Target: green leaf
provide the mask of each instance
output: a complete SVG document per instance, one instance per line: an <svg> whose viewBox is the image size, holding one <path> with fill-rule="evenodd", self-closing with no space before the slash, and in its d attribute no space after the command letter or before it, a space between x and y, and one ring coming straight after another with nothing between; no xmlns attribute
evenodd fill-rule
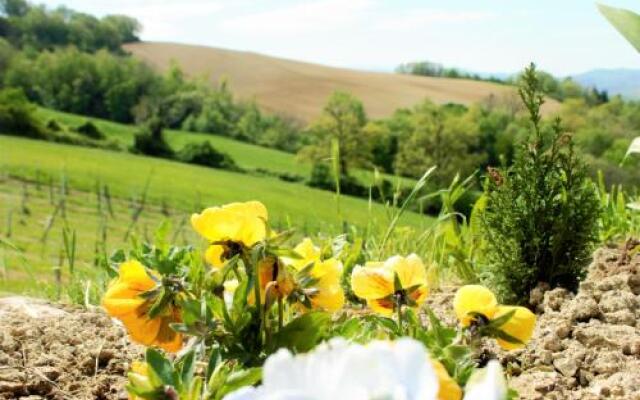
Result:
<svg viewBox="0 0 640 400"><path fill-rule="evenodd" d="M150 377L153 381L156 377L159 381L157 386L165 386L166 385L175 387L175 381L173 367L170 361L165 358L161 353L153 348L148 348L146 352L146 361L148 364L151 372Z"/></svg>
<svg viewBox="0 0 640 400"><path fill-rule="evenodd" d="M296 318L283 327L274 337L274 345L273 351L283 347L291 350L295 352L305 352L311 350L324 336L330 324L331 318L328 313L320 312L309 312Z"/></svg>
<svg viewBox="0 0 640 400"><path fill-rule="evenodd" d="M512 310L504 315L490 321L489 326L494 328L498 328L502 326L508 322L513 316L515 314L516 310Z"/></svg>
<svg viewBox="0 0 640 400"><path fill-rule="evenodd" d="M259 382L262 378L262 368L251 368L245 370L234 372L229 375L226 381L221 389L217 394L217 398L221 398L225 395L246 386L250 386L254 385Z"/></svg>
<svg viewBox="0 0 640 400"><path fill-rule="evenodd" d="M633 45L636 50L640 52L640 15L626 9L616 8L600 4L598 4L599 10L610 23Z"/></svg>
<svg viewBox="0 0 640 400"><path fill-rule="evenodd" d="M167 291L164 287L162 287L155 301L148 311L148 317L151 319L158 317L165 309L171 300L172 296Z"/></svg>
<svg viewBox="0 0 640 400"><path fill-rule="evenodd" d="M194 374L195 368L195 350L191 350L183 356L181 360L182 365L181 368L181 382L183 387L188 387L189 383L192 379Z"/></svg>
<svg viewBox="0 0 640 400"><path fill-rule="evenodd" d="M493 330L491 331L492 335L493 336L509 343L522 345L523 344L524 344L521 340L515 337L508 334L502 330L497 329L499 330Z"/></svg>
<svg viewBox="0 0 640 400"><path fill-rule="evenodd" d="M394 292L397 292L402 291L403 288L402 285L401 281L397 272L394 272Z"/></svg>
<svg viewBox="0 0 640 400"><path fill-rule="evenodd" d="M249 291L248 280L245 279L239 284L234 293L232 304L232 314L235 320L244 312L247 304L247 298Z"/></svg>
<svg viewBox="0 0 640 400"><path fill-rule="evenodd" d="M208 381L220 362L221 362L221 357L219 348L215 347L211 348L211 352L207 366L206 373L206 380Z"/></svg>

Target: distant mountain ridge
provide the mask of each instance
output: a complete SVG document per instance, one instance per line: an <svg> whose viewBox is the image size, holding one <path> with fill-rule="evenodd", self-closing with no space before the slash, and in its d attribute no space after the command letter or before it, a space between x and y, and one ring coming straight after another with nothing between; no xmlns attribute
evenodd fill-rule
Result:
<svg viewBox="0 0 640 400"><path fill-rule="evenodd" d="M596 69L571 76L574 80L584 86L591 87L595 87L601 90L605 90L611 95L615 95L619 94L625 98L632 99L640 99L640 69Z"/></svg>

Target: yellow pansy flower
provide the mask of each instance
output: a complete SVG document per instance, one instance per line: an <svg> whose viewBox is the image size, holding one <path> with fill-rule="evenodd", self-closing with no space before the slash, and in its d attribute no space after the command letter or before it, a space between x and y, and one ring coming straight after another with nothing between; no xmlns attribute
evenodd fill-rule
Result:
<svg viewBox="0 0 640 400"><path fill-rule="evenodd" d="M333 257L322 261L320 249L314 245L310 238L306 238L294 248L295 252L303 258L297 259L285 258L283 261L299 272L304 271L309 265L308 276L302 276L298 275L299 280L298 284L301 294L309 300L306 306L302 304L304 310L310 306L314 309L319 309L331 312L337 311L343 307L345 301L345 297L341 284L341 279L343 268L342 263Z"/></svg>
<svg viewBox="0 0 640 400"><path fill-rule="evenodd" d="M521 343L513 343L491 332L491 336L496 337L497 343L505 350L521 349L532 337L536 321L536 315L525 307L499 305L495 296L489 289L479 285L468 285L460 288L454 298L454 310L458 319L463 327L468 327L475 323L480 327L489 325L493 321L503 317L512 312L512 316L500 326L494 326L494 328L519 341Z"/></svg>
<svg viewBox="0 0 640 400"><path fill-rule="evenodd" d="M221 207L211 207L191 216L191 224L195 230L212 244L205 253L205 259L211 265L217 268L222 267L225 261L233 256L243 247L251 247L256 243L265 239L267 232L266 222L268 218L266 207L258 201L250 201L242 203L237 202L228 204Z"/></svg>
<svg viewBox="0 0 640 400"><path fill-rule="evenodd" d="M449 375L444 365L435 359L430 359L432 365L438 379L439 387L437 396L437 400L462 400L462 390L455 380Z"/></svg>
<svg viewBox="0 0 640 400"><path fill-rule="evenodd" d="M507 314L513 311L516 311L509 320L499 328L501 330L507 334L519 340L522 343L513 343L497 338L497 342L504 350L513 350L523 348L527 342L531 339L535 327L536 319L536 315L527 308L518 306L499 306L494 318L498 318Z"/></svg>
<svg viewBox="0 0 640 400"><path fill-rule="evenodd" d="M458 319L463 327L468 327L474 319L473 313L478 313L484 315L488 320L492 319L496 312L498 307L498 303L494 294L488 289L480 285L467 285L462 287L456 292L453 303L454 311Z"/></svg>
<svg viewBox="0 0 640 400"><path fill-rule="evenodd" d="M428 296L428 288L426 268L419 257L415 253L406 257L398 256L391 257L383 263L382 262L368 263L364 266L356 266L352 272L351 285L356 296L366 300L368 305L373 311L385 315L391 315L394 311L397 295L405 305L420 306ZM401 287L397 292L393 281L397 274Z"/></svg>
<svg viewBox="0 0 640 400"><path fill-rule="evenodd" d="M152 299L146 299L141 295L157 287L156 276L150 276L144 266L135 259L121 264L119 270L119 277L111 282L103 298L102 305L109 314L122 322L133 340L147 346L157 346L169 352L177 352L182 346L182 335L170 328L169 324L181 321L179 310L173 305L167 306L156 318L149 318L148 313L153 301Z"/></svg>

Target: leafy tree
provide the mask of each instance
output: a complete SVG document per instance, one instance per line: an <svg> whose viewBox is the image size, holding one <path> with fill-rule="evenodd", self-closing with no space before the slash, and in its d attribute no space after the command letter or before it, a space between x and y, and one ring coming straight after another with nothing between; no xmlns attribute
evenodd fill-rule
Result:
<svg viewBox="0 0 640 400"><path fill-rule="evenodd" d="M0 0L0 13L7 16L12 17L21 17L25 15L29 11L30 7L27 1L23 0Z"/></svg>
<svg viewBox="0 0 640 400"><path fill-rule="evenodd" d="M340 174L347 176L350 167L369 165L371 160L370 146L364 131L367 119L362 102L348 93L337 91L332 94L324 108L321 116L311 124L308 130L314 139L314 143L302 149L300 155L315 161L330 158L331 141L336 140L338 144L340 153Z"/></svg>
<svg viewBox="0 0 640 400"><path fill-rule="evenodd" d="M158 83L158 79L150 68L132 58L126 58L114 55L105 51L100 51L94 55L81 52L73 48L48 52L43 52L33 58L20 54L13 59L5 77L5 83L9 86L22 88L31 100L45 106L63 111L106 118L122 122L129 122L133 120L132 109L144 95L153 93Z"/></svg>
<svg viewBox="0 0 640 400"><path fill-rule="evenodd" d="M477 126L459 111L446 109L426 101L413 109L410 115L411 126L409 135L401 140L395 163L395 171L401 175L419 177L429 168L435 164L438 168L434 177L435 182L444 184L449 182L456 174L469 175L484 161L485 157L478 149Z"/></svg>

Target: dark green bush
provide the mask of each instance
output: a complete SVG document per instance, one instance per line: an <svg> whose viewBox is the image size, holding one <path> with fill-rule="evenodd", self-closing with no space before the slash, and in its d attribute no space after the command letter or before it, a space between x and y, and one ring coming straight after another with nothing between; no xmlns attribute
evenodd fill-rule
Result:
<svg viewBox="0 0 640 400"><path fill-rule="evenodd" d="M62 130L62 128L58 121L54 119L51 119L47 122L46 127L50 132L58 132Z"/></svg>
<svg viewBox="0 0 640 400"><path fill-rule="evenodd" d="M89 138L97 140L101 140L105 138L105 136L103 132L99 130L99 129L95 124L90 121L86 121L81 125L76 128L75 127L75 131Z"/></svg>
<svg viewBox="0 0 640 400"><path fill-rule="evenodd" d="M46 132L39 124L34 115L35 109L33 105L28 101L23 91L19 89L5 89L0 91L0 133L35 138L46 138Z"/></svg>
<svg viewBox="0 0 640 400"><path fill-rule="evenodd" d="M559 286L574 290L585 273L597 235L597 222L599 206L593 186L590 182L585 165L576 157L571 137L563 132L559 119L549 126L542 126L539 110L543 100L540 82L535 71L535 66L531 65L524 75L520 95L530 115L531 132L519 150L511 167L502 170L490 169L486 190L488 198L487 208L483 216L483 223L487 244L488 278L504 302L523 303L528 299L529 293L539 282L545 282L554 287Z"/></svg>
<svg viewBox="0 0 640 400"><path fill-rule="evenodd" d="M162 122L158 117L153 117L143 125L138 133L134 137L134 143L130 150L132 153L143 154L155 157L168 158L174 158L174 152L164 138L163 129L164 127Z"/></svg>
<svg viewBox="0 0 640 400"><path fill-rule="evenodd" d="M239 170L233 159L227 154L219 151L214 148L209 141L204 141L200 143L189 143L186 145L178 152L177 157L182 162L216 168L232 170Z"/></svg>

